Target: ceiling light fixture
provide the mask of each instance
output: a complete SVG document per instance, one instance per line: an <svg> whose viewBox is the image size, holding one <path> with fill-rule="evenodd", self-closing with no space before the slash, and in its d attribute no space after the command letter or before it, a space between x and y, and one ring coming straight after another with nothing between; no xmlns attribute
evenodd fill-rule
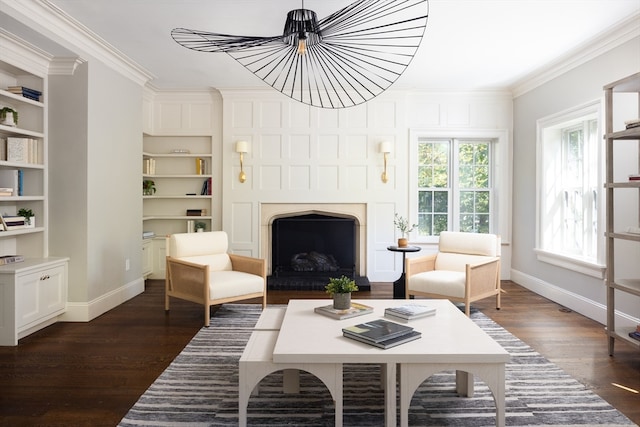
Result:
<svg viewBox="0 0 640 427"><path fill-rule="evenodd" d="M310 105L323 108L342 108L354 106L369 101L390 87L408 67L420 44L426 27L428 15L428 0L359 0L319 21L315 12L304 8L288 11L283 34L269 37L228 35L181 28L172 29L171 35L176 42L189 49L204 52L222 52L228 54L258 77L275 89L295 100Z"/></svg>

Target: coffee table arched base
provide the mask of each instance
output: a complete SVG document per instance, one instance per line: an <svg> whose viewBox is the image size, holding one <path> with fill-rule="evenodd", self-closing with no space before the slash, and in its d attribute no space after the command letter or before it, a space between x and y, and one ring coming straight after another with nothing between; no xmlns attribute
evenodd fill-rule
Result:
<svg viewBox="0 0 640 427"><path fill-rule="evenodd" d="M418 387L428 378L436 373L447 370L456 370L456 380L457 392L464 396L473 397L473 375L476 375L486 383L493 395L496 407L496 426L501 427L505 426L505 363L464 363L435 363L431 364L413 363L400 363L400 427L408 427L408 411L414 394Z"/></svg>

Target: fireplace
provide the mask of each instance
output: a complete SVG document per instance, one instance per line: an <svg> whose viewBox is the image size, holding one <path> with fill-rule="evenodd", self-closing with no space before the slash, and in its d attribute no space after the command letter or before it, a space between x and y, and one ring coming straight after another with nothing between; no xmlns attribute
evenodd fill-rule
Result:
<svg viewBox="0 0 640 427"><path fill-rule="evenodd" d="M303 290L323 290L329 278L343 275L353 278L361 290L370 290L370 284L365 275L364 249L365 206L358 204L325 205L321 204L262 204L261 209L261 218L263 242L263 252L267 261L268 285L269 289Z"/></svg>
<svg viewBox="0 0 640 427"><path fill-rule="evenodd" d="M355 220L351 218L344 218L325 215L309 214L276 219L272 225L272 273L275 277L298 276L310 276L325 278L344 275L351 278L355 277Z"/></svg>

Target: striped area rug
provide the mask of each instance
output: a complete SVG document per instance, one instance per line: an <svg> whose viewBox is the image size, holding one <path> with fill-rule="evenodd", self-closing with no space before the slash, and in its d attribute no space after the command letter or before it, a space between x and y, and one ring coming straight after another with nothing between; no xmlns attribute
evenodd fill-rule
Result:
<svg viewBox="0 0 640 427"><path fill-rule="evenodd" d="M120 426L234 426L238 424L238 361L260 313L260 306L247 304L228 304L220 308L211 319L211 328L203 328L141 397L121 421ZM480 312L473 312L472 319L511 354L511 359L506 368L506 424L510 426L627 426L635 424L602 399ZM269 375L260 383L260 394L251 397L248 408L249 426L330 426L334 424L334 407L329 393L322 383L310 374L301 373L301 394L283 394L281 372ZM413 397L409 415L409 425L414 426L472 426L495 425L495 406L490 390L481 380L476 379L474 398L459 397L455 392L455 372L441 372L424 382ZM375 365L354 364L344 366L344 426L384 426L384 394L380 387L379 368Z"/></svg>

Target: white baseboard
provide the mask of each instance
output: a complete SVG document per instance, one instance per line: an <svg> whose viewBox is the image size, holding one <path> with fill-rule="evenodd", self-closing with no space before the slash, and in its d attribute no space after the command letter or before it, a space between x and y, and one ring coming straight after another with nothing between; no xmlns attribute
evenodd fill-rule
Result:
<svg viewBox="0 0 640 427"><path fill-rule="evenodd" d="M516 283L544 297L600 323L606 325L607 310L605 305L544 281L540 279L512 269L511 272L511 280ZM616 324L619 325L625 324L634 325L640 324L640 319L616 310Z"/></svg>
<svg viewBox="0 0 640 427"><path fill-rule="evenodd" d="M66 312L58 317L58 321L79 322L87 322L101 315L134 297L144 292L144 280L140 278L134 281L124 285L119 288L88 302L68 302Z"/></svg>

